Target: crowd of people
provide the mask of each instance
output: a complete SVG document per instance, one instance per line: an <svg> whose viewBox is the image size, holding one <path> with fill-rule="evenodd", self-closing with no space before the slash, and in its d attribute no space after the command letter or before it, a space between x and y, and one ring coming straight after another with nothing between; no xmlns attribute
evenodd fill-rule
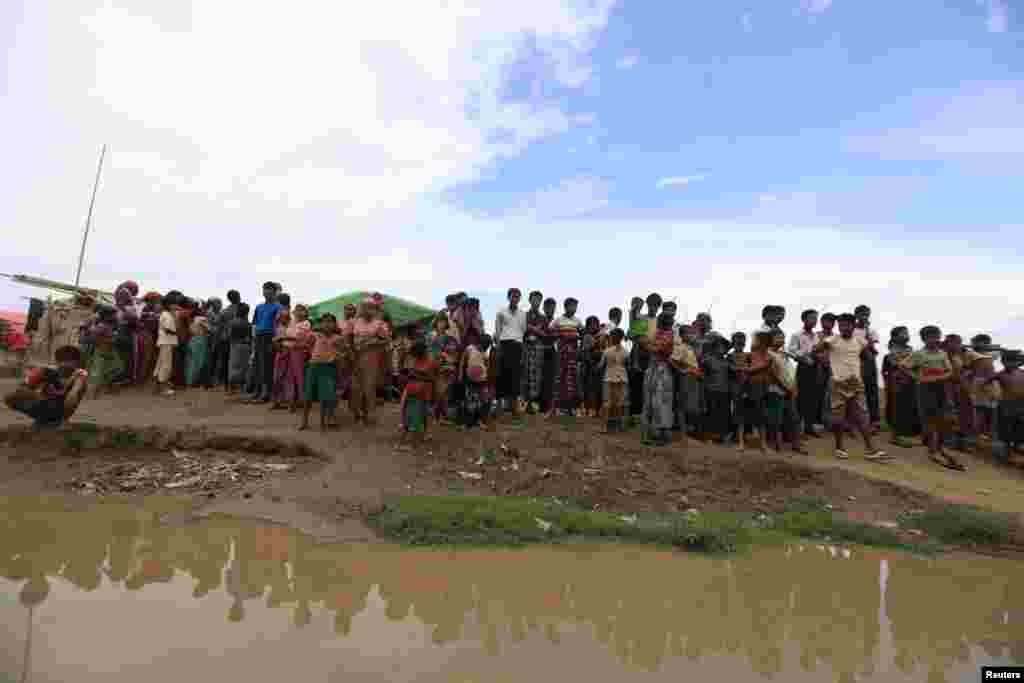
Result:
<svg viewBox="0 0 1024 683"><path fill-rule="evenodd" d="M919 331L921 347L914 349L906 326L894 327L879 369L880 339L871 325L871 309L860 305L853 313L801 312L801 329L787 339L781 327L787 313L781 305L764 306L761 326L750 335L738 331L727 337L713 331L711 315L701 312L690 324L677 319L678 307L656 294L633 298L627 313L612 307L605 323L595 316L577 318L578 300L557 301L533 290L523 306L521 290L512 287L489 335L476 300L463 293L451 294L432 320L399 335L378 293L345 308L341 321L328 312L311 321L309 307L293 303L278 283L264 283L262 302L251 311L237 291L228 292L226 307L217 299L196 301L177 291L140 295L137 283L127 281L115 290L115 306L98 306L94 316L81 325L78 346L59 349L57 367L30 372L26 386L6 398L9 406L36 418L37 425L57 425L75 410L87 382L94 396L115 385L153 382L156 392L169 397L186 387L221 388L249 402L300 413L299 429L308 429L312 404L319 403L321 429L338 428L337 404L346 400L355 422L371 423L382 389L401 403L401 428L406 442L425 438L431 421L475 430L508 411L603 419L605 432L624 432L628 421L640 420L644 442L666 446L676 432L745 449L752 435L762 451L769 448L807 453L803 441L831 430L837 458L849 458L844 438L859 432L871 461L891 458L876 442L884 418L893 446L908 447L920 435L933 461L950 469L965 469L951 448L969 450L985 439L1004 457L1024 444L1024 357L1020 351L1001 349L984 333L965 341L930 324Z"/></svg>

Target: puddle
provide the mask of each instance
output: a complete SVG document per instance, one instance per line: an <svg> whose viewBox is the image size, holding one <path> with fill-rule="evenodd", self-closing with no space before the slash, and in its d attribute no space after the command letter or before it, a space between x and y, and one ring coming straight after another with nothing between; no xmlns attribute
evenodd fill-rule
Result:
<svg viewBox="0 0 1024 683"><path fill-rule="evenodd" d="M717 559L625 546L549 548L508 551L405 550L386 544L322 545L297 531L262 523L215 517L175 528L160 526L157 514L127 505L98 504L81 513L55 499L27 501L0 500L0 681L64 682L353 680L406 681L679 681L683 680L876 681L976 681L980 665L1024 663L1024 564L973 556L924 560L893 553L812 545L757 550L750 558Z"/></svg>

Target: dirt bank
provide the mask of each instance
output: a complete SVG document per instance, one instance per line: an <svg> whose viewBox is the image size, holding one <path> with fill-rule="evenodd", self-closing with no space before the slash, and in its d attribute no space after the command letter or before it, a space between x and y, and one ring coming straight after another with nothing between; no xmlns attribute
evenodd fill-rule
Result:
<svg viewBox="0 0 1024 683"><path fill-rule="evenodd" d="M86 402L76 417L76 427L67 433L33 435L20 418L6 411L0 414L0 494L29 490L76 490L95 497L152 495L189 498L196 511L242 514L265 505L275 513L256 515L290 523L290 516L348 524L362 519L390 494L450 495L467 494L561 498L585 508L635 512L666 512L691 510L779 512L791 497L824 499L853 518L876 523L891 520L908 511L934 509L952 501L1018 514L1024 511L1022 468L991 465L984 456L966 456L971 471L957 474L932 465L921 449L897 450L898 460L888 464L833 460L827 439L811 440L811 456L745 453L684 440L665 450L642 446L636 433L601 435L596 420L546 421L539 417L505 418L492 431L468 434L451 428L434 429L431 442L412 454L395 451L397 417L395 405L381 406L375 427L354 427L345 420L339 432L296 432L297 416L233 402L217 392L191 392L167 401L138 391ZM183 480L190 484L167 487Z"/></svg>

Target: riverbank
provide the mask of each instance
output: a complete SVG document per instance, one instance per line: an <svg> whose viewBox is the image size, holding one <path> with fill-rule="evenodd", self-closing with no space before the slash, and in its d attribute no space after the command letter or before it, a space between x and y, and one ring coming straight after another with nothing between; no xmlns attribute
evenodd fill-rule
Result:
<svg viewBox="0 0 1024 683"><path fill-rule="evenodd" d="M719 550L784 534L904 547L979 544L1021 547L1024 477L1020 465L998 466L982 455L965 455L970 470L962 474L934 466L920 448L896 450L897 459L889 463L833 459L827 439L810 440L811 456L746 452L685 440L662 450L641 445L638 434L601 435L598 420L545 420L539 417L502 418L490 432L466 433L449 427L432 430L432 440L412 453L397 451L397 411L394 405L381 405L376 426L355 428L343 419L341 430L327 433L296 431L296 416L240 404L216 392L190 392L168 400L137 391L86 402L65 433L35 435L13 412L0 412L0 496L30 491L74 493L83 500L174 499L194 514L251 516L297 525L323 539L363 540L378 534L411 543L518 543L574 537L610 537ZM503 522L485 526L489 515Z"/></svg>

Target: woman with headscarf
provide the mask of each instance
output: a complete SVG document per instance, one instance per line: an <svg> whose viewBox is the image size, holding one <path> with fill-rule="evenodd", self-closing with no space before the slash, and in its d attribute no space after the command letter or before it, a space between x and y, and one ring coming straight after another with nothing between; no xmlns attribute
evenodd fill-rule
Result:
<svg viewBox="0 0 1024 683"><path fill-rule="evenodd" d="M359 316L353 321L352 328L353 346L355 354L355 371L354 384L350 406L356 421L362 421L368 424L376 406L376 394L391 333L386 323L380 319L382 300L381 295L371 295L363 301Z"/></svg>
<svg viewBox="0 0 1024 683"><path fill-rule="evenodd" d="M207 300L205 307L205 316L209 326L207 359L201 373L201 382L206 389L213 389L216 380L217 360L217 347L222 334L223 321L222 316L223 305L219 298L214 297Z"/></svg>

